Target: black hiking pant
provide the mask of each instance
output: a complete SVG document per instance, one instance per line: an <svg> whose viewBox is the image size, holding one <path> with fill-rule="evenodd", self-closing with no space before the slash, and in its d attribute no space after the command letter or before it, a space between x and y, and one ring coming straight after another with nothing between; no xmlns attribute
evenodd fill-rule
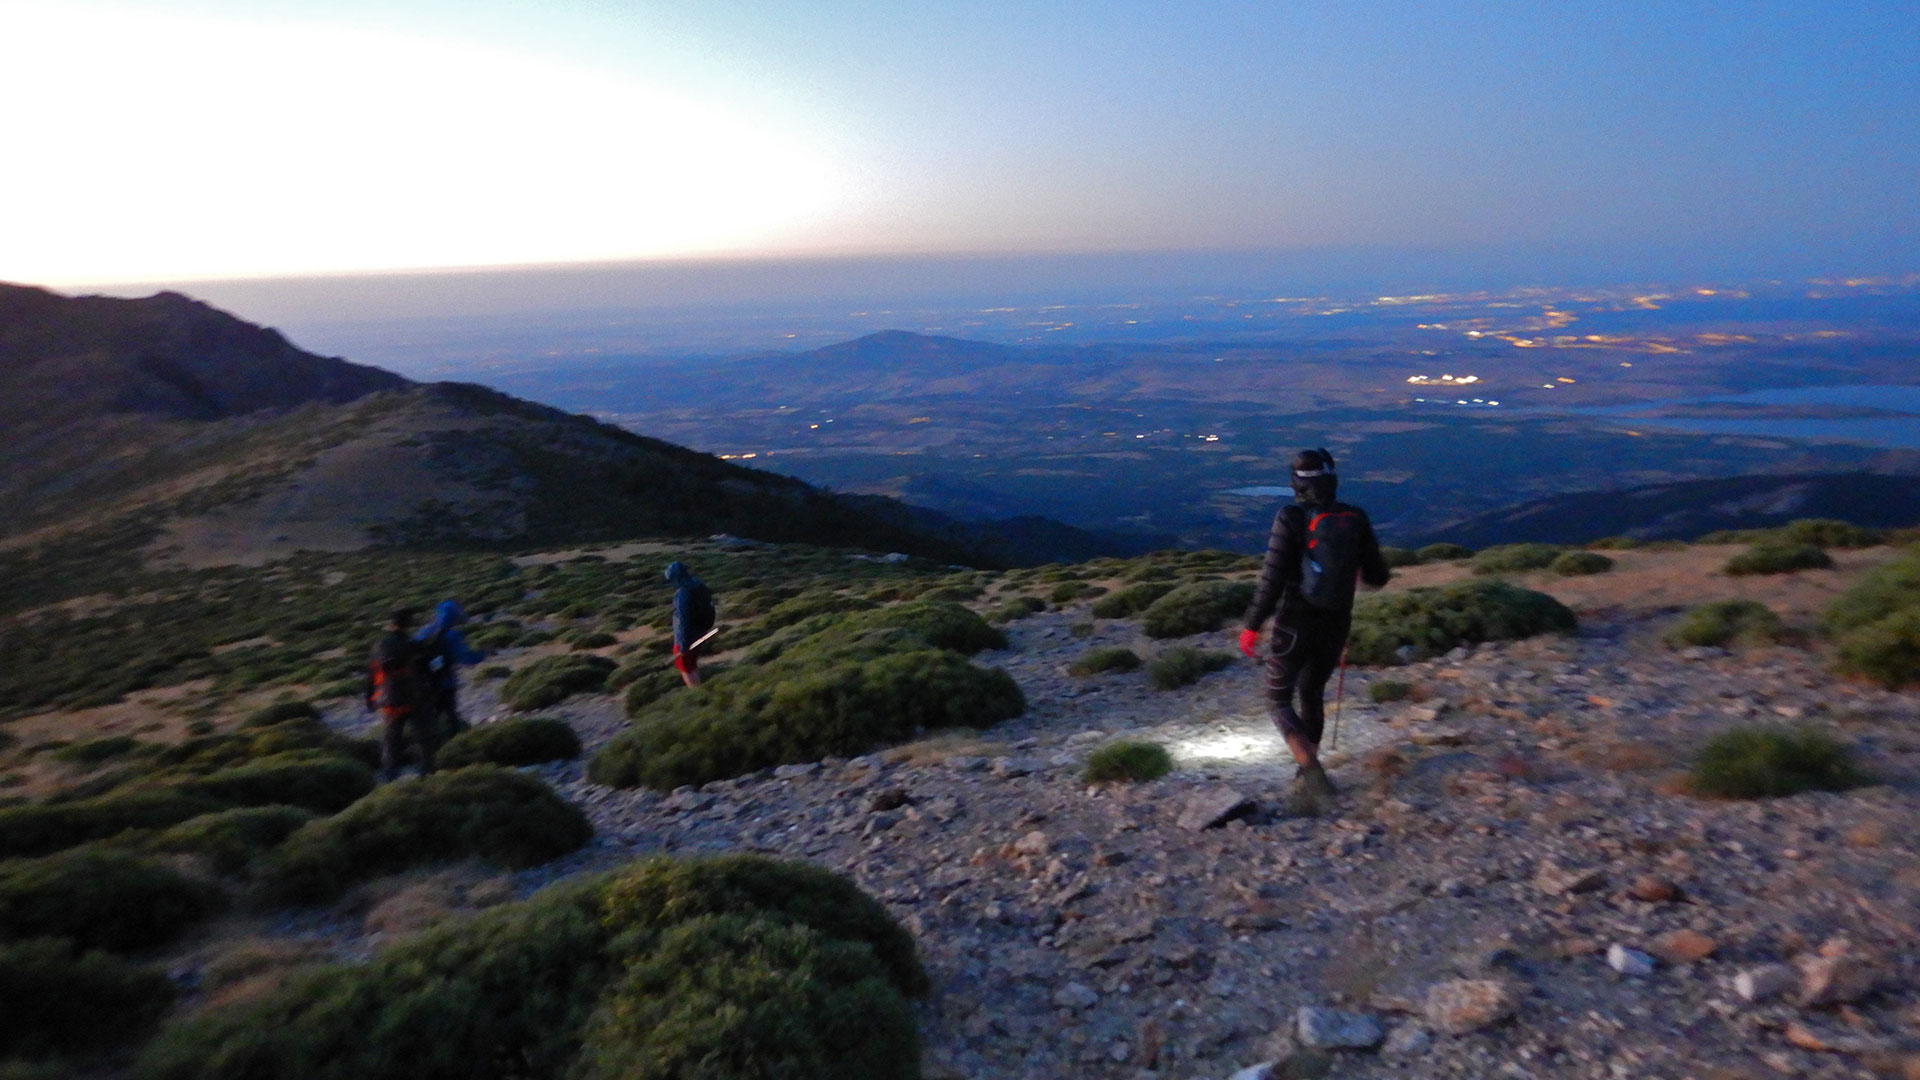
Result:
<svg viewBox="0 0 1920 1080"><path fill-rule="evenodd" d="M1266 675L1266 692L1275 723L1283 735L1298 735L1317 748L1324 730L1324 689L1339 665L1350 627L1351 611L1332 611L1303 607L1280 610L1274 619Z"/></svg>
<svg viewBox="0 0 1920 1080"><path fill-rule="evenodd" d="M433 771L433 759L440 742L440 724L432 710L401 709L382 709L381 768L383 778L390 780L398 776L401 765L405 758L404 744L410 740L418 747L421 775L425 776Z"/></svg>

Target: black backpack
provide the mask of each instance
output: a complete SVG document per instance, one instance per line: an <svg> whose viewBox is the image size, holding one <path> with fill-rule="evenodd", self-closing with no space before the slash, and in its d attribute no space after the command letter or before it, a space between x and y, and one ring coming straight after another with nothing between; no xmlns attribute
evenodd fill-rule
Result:
<svg viewBox="0 0 1920 1080"><path fill-rule="evenodd" d="M425 658L419 648L404 634L388 633L375 645L369 661L373 685L372 706L400 711L414 710L427 701Z"/></svg>
<svg viewBox="0 0 1920 1080"><path fill-rule="evenodd" d="M689 589L688 611L687 616L689 624L687 630L691 639L696 639L713 628L717 617L711 590L703 584L698 584Z"/></svg>
<svg viewBox="0 0 1920 1080"><path fill-rule="evenodd" d="M1310 511L1297 505L1288 509L1298 513L1303 537L1298 594L1309 606L1332 611L1346 611L1352 607L1360 565L1364 519L1360 511L1343 504L1336 503Z"/></svg>

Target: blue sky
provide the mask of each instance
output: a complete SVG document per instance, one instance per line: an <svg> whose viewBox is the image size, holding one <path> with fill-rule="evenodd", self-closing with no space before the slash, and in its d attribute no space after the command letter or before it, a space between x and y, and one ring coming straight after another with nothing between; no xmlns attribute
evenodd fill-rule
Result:
<svg viewBox="0 0 1920 1080"><path fill-rule="evenodd" d="M0 227L0 279L64 282L185 279L402 268L671 258L900 253L1233 250L1402 252L1589 263L1652 275L1691 265L1772 271L1913 271L1920 228L1920 6L1908 3L1587 4L1453 3L1016 3L298 2L206 3L0 0L0 92L34 102L24 169L0 178L0 197L44 212Z"/></svg>

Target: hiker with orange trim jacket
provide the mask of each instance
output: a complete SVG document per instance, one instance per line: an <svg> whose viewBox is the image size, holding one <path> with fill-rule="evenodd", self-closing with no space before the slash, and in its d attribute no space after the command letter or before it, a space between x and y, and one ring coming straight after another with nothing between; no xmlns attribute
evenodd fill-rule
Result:
<svg viewBox="0 0 1920 1080"><path fill-rule="evenodd" d="M412 608L393 611L384 634L375 645L369 659L365 700L368 711L378 711L382 725L381 750L381 777L384 782L398 778L403 741L410 739L418 746L422 777L431 772L438 738L425 651L410 635L416 619Z"/></svg>
<svg viewBox="0 0 1920 1080"><path fill-rule="evenodd" d="M697 666L703 637L715 626L716 614L711 591L682 562L674 561L666 567L665 578L675 589L672 623L673 641L673 666L680 674L687 687L698 687L702 681Z"/></svg>
<svg viewBox="0 0 1920 1080"><path fill-rule="evenodd" d="M1267 660L1266 692L1275 721L1298 766L1291 801L1298 812L1314 812L1335 793L1317 755L1324 725L1324 689L1344 656L1356 584L1380 588L1391 578L1368 518L1362 509L1336 501L1337 477L1332 455L1323 449L1300 451L1293 463L1291 480L1296 500L1276 513L1258 587L1240 635L1241 652L1254 659L1261 630L1272 618L1272 639Z"/></svg>

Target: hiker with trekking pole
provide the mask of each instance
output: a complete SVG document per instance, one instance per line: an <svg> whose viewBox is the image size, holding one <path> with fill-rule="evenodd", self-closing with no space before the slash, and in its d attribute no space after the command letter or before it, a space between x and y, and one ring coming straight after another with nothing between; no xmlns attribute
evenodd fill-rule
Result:
<svg viewBox="0 0 1920 1080"><path fill-rule="evenodd" d="M675 561L665 569L665 579L675 587L672 627L673 633L673 654L672 665L680 674L687 687L698 687L702 681L697 667L700 650L717 633L716 614L711 591L683 563Z"/></svg>
<svg viewBox="0 0 1920 1080"><path fill-rule="evenodd" d="M1275 723L1298 765L1289 804L1297 813L1317 813L1335 793L1318 756L1324 727L1324 689L1337 667L1342 674L1355 590L1360 582L1377 589L1391 578L1368 518L1362 509L1336 501L1337 478L1333 456L1323 449L1300 451L1291 466L1294 501L1276 512L1256 594L1247 612L1239 643L1242 653L1255 660L1260 635L1271 619L1272 635L1266 665L1266 692Z"/></svg>

